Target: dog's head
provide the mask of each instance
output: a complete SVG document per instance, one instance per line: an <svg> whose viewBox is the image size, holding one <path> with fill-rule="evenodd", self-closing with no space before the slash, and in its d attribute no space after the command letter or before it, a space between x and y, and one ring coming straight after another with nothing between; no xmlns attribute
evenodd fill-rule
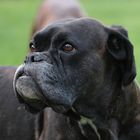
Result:
<svg viewBox="0 0 140 140"><path fill-rule="evenodd" d="M19 67L16 72L14 82L14 86L17 96L21 102L26 103L31 110L37 111L41 110L46 107L51 107L56 111L60 113L65 113L72 108L74 108L79 112L83 114L88 114L86 108L89 108L98 103L97 102L97 98L101 96L104 98L109 95L109 92L115 92L116 88L121 88L122 86L126 86L132 82L136 75L133 54L133 49L132 45L129 41L125 33L115 27L107 27L101 24L100 22L86 18L82 18L80 19L74 19L64 20L54 23L35 34L29 46L33 50L26 58L24 64Z"/></svg>

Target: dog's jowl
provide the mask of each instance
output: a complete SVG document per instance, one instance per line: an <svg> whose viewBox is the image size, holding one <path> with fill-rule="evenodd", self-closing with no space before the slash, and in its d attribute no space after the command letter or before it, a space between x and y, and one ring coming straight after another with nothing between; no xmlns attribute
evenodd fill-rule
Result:
<svg viewBox="0 0 140 140"><path fill-rule="evenodd" d="M42 30L36 33L30 43L30 47L34 49L34 52L30 53L25 59L25 63L20 66L16 72L14 82L14 86L16 94L20 102L24 103L29 109L30 111L35 113L40 111L47 107L51 107L51 109L46 109L45 113L46 113L44 121L48 122L43 126L43 140L140 140L140 129L139 112L140 96L139 98L140 91L138 85L134 80L136 75L134 58L133 53L133 47L128 38L127 33L123 28L115 26L108 27L97 21L92 19L84 18L75 19L71 18L72 19L60 20L51 24Z"/></svg>

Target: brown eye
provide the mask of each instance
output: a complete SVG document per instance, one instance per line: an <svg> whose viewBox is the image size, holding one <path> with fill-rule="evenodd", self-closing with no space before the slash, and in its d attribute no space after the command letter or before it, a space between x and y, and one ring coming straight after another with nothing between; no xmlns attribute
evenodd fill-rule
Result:
<svg viewBox="0 0 140 140"><path fill-rule="evenodd" d="M63 51L66 52L71 52L75 50L75 48L70 44L65 44L62 48Z"/></svg>

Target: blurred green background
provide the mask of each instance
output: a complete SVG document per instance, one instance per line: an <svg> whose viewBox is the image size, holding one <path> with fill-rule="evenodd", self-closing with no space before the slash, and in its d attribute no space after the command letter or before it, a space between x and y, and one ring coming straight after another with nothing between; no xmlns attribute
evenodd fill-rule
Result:
<svg viewBox="0 0 140 140"><path fill-rule="evenodd" d="M0 0L0 65L18 65L23 62L24 58L27 53L27 51L28 43L31 31L31 27L33 22L39 5L41 1L42 0ZM129 33L129 37L134 46L135 55L138 75L137 76L138 81L140 82L140 60L139 62L140 56L140 4L140 0L86 0L80 0L83 8L87 13L87 15L91 17L96 18L104 23L108 25L117 24L124 26L128 31Z"/></svg>

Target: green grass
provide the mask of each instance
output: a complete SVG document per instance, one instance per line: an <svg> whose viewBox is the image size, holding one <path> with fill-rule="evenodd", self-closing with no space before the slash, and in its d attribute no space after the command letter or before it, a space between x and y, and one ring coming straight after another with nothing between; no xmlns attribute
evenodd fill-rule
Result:
<svg viewBox="0 0 140 140"><path fill-rule="evenodd" d="M37 11L37 8L41 0L0 0L0 65L19 65L23 61L26 54L27 54L27 50L29 38L31 30L31 28L35 15ZM129 33L129 37L134 46L137 69L138 76L137 74L137 77L138 81L140 82L140 60L139 62L140 56L140 38L139 40L140 32L140 0L101 0L81 0L81 4L83 8L87 13L89 16L97 19L108 25L117 24L124 26L127 29Z"/></svg>
<svg viewBox="0 0 140 140"><path fill-rule="evenodd" d="M20 64L23 60L27 52L28 43L31 30L31 28L35 15L37 8L39 4L39 0L0 0L0 65L16 65Z"/></svg>

